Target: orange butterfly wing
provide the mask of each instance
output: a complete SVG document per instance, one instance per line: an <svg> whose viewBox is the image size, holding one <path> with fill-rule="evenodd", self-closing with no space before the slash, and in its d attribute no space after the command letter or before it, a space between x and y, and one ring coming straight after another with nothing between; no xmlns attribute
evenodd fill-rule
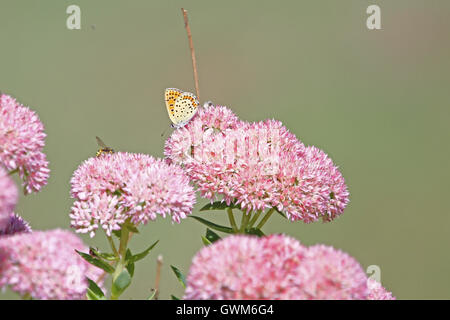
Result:
<svg viewBox="0 0 450 320"><path fill-rule="evenodd" d="M177 98L184 92L180 90L175 88L167 88L165 91L165 102L169 117L174 124L177 121L175 117L175 103L177 99Z"/></svg>

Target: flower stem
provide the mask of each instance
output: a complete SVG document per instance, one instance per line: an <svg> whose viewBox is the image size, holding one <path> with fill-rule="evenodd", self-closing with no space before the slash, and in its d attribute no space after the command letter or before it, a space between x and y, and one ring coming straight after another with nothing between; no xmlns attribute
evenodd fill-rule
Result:
<svg viewBox="0 0 450 320"><path fill-rule="evenodd" d="M241 226L239 232L240 233L245 233L245 231L249 223L249 221L251 217L251 212L247 213L243 211L242 221L241 222Z"/></svg>
<svg viewBox="0 0 450 320"><path fill-rule="evenodd" d="M119 255L118 251L117 250L113 240L111 236L107 236L108 241L112 250L116 257L120 258Z"/></svg>
<svg viewBox="0 0 450 320"><path fill-rule="evenodd" d="M114 272L112 278L113 284L117 278L122 272L126 266L126 256L127 246L129 238L130 233L128 228L124 224L121 230L121 234L119 248L119 252L118 252L120 259L117 264ZM111 300L117 300L118 298L119 297L113 294L111 296Z"/></svg>
<svg viewBox="0 0 450 320"><path fill-rule="evenodd" d="M232 228L234 232L234 233L238 233L238 228L234 217L233 212L231 208L227 208L227 211L230 223Z"/></svg>
<svg viewBox="0 0 450 320"><path fill-rule="evenodd" d="M253 226L256 222L260 216L262 212L262 210L258 210L251 220L250 221L248 225L248 228L254 227Z"/></svg>
<svg viewBox="0 0 450 320"><path fill-rule="evenodd" d="M257 226L256 228L260 230L267 221L270 217L274 211L274 208L269 209L268 211Z"/></svg>

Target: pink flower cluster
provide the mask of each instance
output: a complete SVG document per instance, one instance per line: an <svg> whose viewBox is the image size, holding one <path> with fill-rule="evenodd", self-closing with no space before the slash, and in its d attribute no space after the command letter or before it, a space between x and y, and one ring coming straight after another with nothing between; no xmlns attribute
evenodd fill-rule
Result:
<svg viewBox="0 0 450 320"><path fill-rule="evenodd" d="M197 115L184 127L174 131L165 144L165 154L169 162L181 165L197 186L202 196L212 200L222 199L228 204L240 205L244 211L262 210L273 207L285 213L290 220L295 221L313 222L321 218L327 222L342 213L348 202L349 194L343 177L330 158L322 151L314 147L306 147L278 121L270 120L254 123L242 122L229 108L218 106L206 106L198 111Z"/></svg>
<svg viewBox="0 0 450 320"><path fill-rule="evenodd" d="M324 245L305 247L293 238L283 235L273 235L261 238L238 235L226 238L201 249L194 258L187 279L187 287L185 293L185 299L282 299L368 299L372 293L367 287L367 277L359 263L346 253Z"/></svg>
<svg viewBox="0 0 450 320"><path fill-rule="evenodd" d="M84 299L88 285L86 276L95 282L104 271L91 265L84 260L76 253L75 249L86 252L87 248L79 238L68 231L55 229L50 231L35 231L31 233L21 233L10 236L0 237L0 287L9 287L21 295L43 300L54 299L60 300L65 299Z"/></svg>
<svg viewBox="0 0 450 320"><path fill-rule="evenodd" d="M367 284L369 291L368 300L396 300L396 299L392 294L392 293L388 291L377 281L371 278L369 278Z"/></svg>
<svg viewBox="0 0 450 320"><path fill-rule="evenodd" d="M11 235L19 233L30 233L32 230L30 226L27 221L23 220L20 216L14 213L11 213L8 218L7 222L3 228L0 228L0 236Z"/></svg>
<svg viewBox="0 0 450 320"><path fill-rule="evenodd" d="M124 222L128 219L136 225L156 219L157 214L164 216L171 215L173 221L178 222L191 213L195 200L195 194L188 178L180 167L168 164L160 159L156 159L148 155L118 152L113 154L107 154L86 160L75 172L71 180L71 195L75 200L71 212L71 225L77 232L89 233L92 238L99 227L103 228L110 237L112 230L119 230Z"/></svg>
<svg viewBox="0 0 450 320"><path fill-rule="evenodd" d="M44 140L46 136L44 132L44 127L35 112L17 102L10 96L4 94L0 96L0 163L9 171L13 171L17 170L23 182L24 190L25 194L39 191L47 182L49 175L48 162L45 155L42 151L45 143Z"/></svg>
<svg viewBox="0 0 450 320"><path fill-rule="evenodd" d="M0 166L0 230L6 227L8 223L10 215L13 211L17 202L18 198L18 193L17 188L13 181L5 170Z"/></svg>

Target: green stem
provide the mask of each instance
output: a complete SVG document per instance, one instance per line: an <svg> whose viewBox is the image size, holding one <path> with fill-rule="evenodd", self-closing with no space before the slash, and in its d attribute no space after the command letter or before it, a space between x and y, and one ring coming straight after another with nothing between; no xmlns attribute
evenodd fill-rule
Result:
<svg viewBox="0 0 450 320"><path fill-rule="evenodd" d="M245 231L249 223L249 221L251 217L251 212L247 213L243 211L242 221L241 222L241 226L239 232L240 233L245 233Z"/></svg>
<svg viewBox="0 0 450 320"><path fill-rule="evenodd" d="M250 221L248 225L248 228L254 227L253 226L256 222L260 216L262 212L262 210L258 210L251 220Z"/></svg>
<svg viewBox="0 0 450 320"><path fill-rule="evenodd" d="M120 258L120 259L117 264L114 272L112 278L113 284L117 278L122 272L126 266L126 254L128 241L130 233L128 229L125 224L122 227L121 231L121 235L119 249L118 254ZM119 297L112 294L111 296L111 300L117 300L118 298Z"/></svg>
<svg viewBox="0 0 450 320"><path fill-rule="evenodd" d="M268 210L268 211L257 226L256 228L260 230L267 221L275 210L273 209L275 208L272 208Z"/></svg>
<svg viewBox="0 0 450 320"><path fill-rule="evenodd" d="M238 233L238 228L234 217L233 212L231 208L227 208L227 211L230 223L232 228L234 232L234 233Z"/></svg>
<svg viewBox="0 0 450 320"><path fill-rule="evenodd" d="M112 250L116 257L120 258L119 254L117 250L114 242L111 236L107 236L108 241Z"/></svg>

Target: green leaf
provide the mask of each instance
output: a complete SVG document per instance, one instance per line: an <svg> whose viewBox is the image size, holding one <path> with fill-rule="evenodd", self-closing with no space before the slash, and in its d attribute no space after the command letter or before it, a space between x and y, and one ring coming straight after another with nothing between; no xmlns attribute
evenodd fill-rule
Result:
<svg viewBox="0 0 450 320"><path fill-rule="evenodd" d="M226 202L217 201L215 202L206 204L206 205L202 207L199 211L218 210L223 210L227 208L232 208L232 209L236 208L240 208L240 206L232 204L228 205L227 206Z"/></svg>
<svg viewBox="0 0 450 320"><path fill-rule="evenodd" d="M128 271L131 277L135 276L134 275L135 266L133 262L130 262L131 257L133 256L130 249L128 248L126 252L125 261L126 259L127 265L126 263L126 268Z"/></svg>
<svg viewBox="0 0 450 320"><path fill-rule="evenodd" d="M186 281L185 277L178 268L177 268L172 265L171 264L171 268L175 274L177 278L184 288L186 288Z"/></svg>
<svg viewBox="0 0 450 320"><path fill-rule="evenodd" d="M125 260L128 261L133 255L131 252L130 248L127 248L127 250L125 256Z"/></svg>
<svg viewBox="0 0 450 320"><path fill-rule="evenodd" d="M189 217L193 218L202 223L208 227L212 229L226 233L232 234L234 233L232 228L224 226L219 225L211 222L207 220L197 216L194 216L190 215Z"/></svg>
<svg viewBox="0 0 450 320"><path fill-rule="evenodd" d="M154 248L159 241L158 239L156 242L151 245L145 250L142 252L132 256L128 261L133 263L142 259L146 257L150 251Z"/></svg>
<svg viewBox="0 0 450 320"><path fill-rule="evenodd" d="M128 271L131 277L135 276L134 275L135 265L134 263L130 263L128 264L127 264L126 268Z"/></svg>
<svg viewBox="0 0 450 320"><path fill-rule="evenodd" d="M152 289L152 293L151 294L147 299L147 300L151 300L155 297L156 293L156 290L154 289Z"/></svg>
<svg viewBox="0 0 450 320"><path fill-rule="evenodd" d="M211 244L211 243L205 236L201 236L202 241L205 246L207 246Z"/></svg>
<svg viewBox="0 0 450 320"><path fill-rule="evenodd" d="M87 290L86 296L88 300L106 300L105 296L103 292L99 286L92 280L88 278L87 278L89 285L88 289Z"/></svg>
<svg viewBox="0 0 450 320"><path fill-rule="evenodd" d="M81 257L91 264L99 268L100 268L108 273L112 273L115 271L113 267L111 266L106 262L97 258L91 256L91 255L75 250Z"/></svg>
<svg viewBox="0 0 450 320"><path fill-rule="evenodd" d="M255 228L254 228L249 228L251 229L246 229L246 234L257 235L255 236L262 237L266 235L259 229Z"/></svg>
<svg viewBox="0 0 450 320"><path fill-rule="evenodd" d="M171 295L171 299L174 300L180 300L180 299L173 295Z"/></svg>
<svg viewBox="0 0 450 320"><path fill-rule="evenodd" d="M124 269L115 280L113 283L111 290L112 295L117 297L121 295L126 288L131 284L131 277L127 269Z"/></svg>
<svg viewBox="0 0 450 320"><path fill-rule="evenodd" d="M209 240L210 243L212 243L216 241L221 239L221 237L214 232L208 228L207 227L206 234L206 239Z"/></svg>

